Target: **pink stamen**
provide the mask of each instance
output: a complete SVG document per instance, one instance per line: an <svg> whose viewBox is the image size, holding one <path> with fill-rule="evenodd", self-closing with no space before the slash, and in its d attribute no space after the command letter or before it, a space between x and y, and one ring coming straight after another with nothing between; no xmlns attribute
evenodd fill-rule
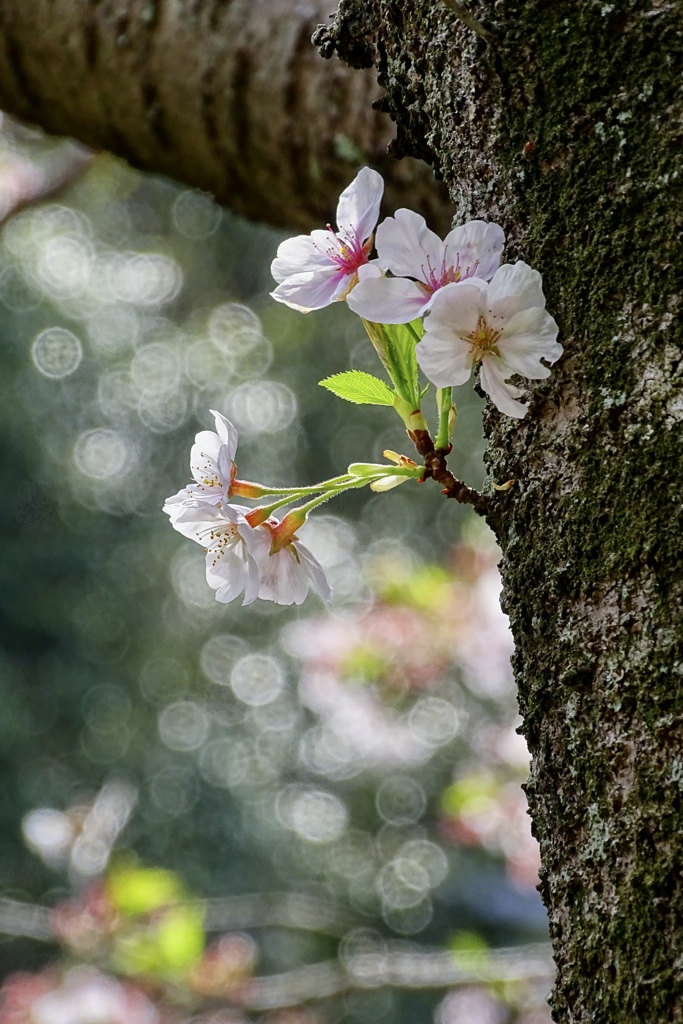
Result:
<svg viewBox="0 0 683 1024"><path fill-rule="evenodd" d="M328 224L327 228L337 246L331 245L327 251L329 258L347 275L355 274L361 266L369 262L368 258L372 245L372 237L363 244L355 234L351 237L347 236L340 237Z"/></svg>
<svg viewBox="0 0 683 1024"><path fill-rule="evenodd" d="M431 265L429 257L427 259L427 271L423 263L421 268L425 285L429 293L432 294L449 283L456 283L475 275L479 265L479 260L475 261L473 265L462 270L460 264L460 255L456 252L455 263L447 263L447 247L438 273Z"/></svg>

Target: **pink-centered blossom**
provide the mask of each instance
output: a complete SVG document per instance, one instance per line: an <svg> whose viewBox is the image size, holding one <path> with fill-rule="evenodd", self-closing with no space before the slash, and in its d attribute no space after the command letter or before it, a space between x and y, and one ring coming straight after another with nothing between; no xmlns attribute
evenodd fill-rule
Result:
<svg viewBox="0 0 683 1024"><path fill-rule="evenodd" d="M558 326L546 309L540 274L523 262L500 266L489 284L479 278L446 286L437 292L424 323L425 333L417 348L417 361L428 380L437 387L449 387L466 383L475 365L480 364L480 384L501 412L519 419L525 415L527 406L518 401L524 392L507 381L513 374L532 379L546 379L551 371L541 359L553 364L562 354L564 348L557 342Z"/></svg>
<svg viewBox="0 0 683 1024"><path fill-rule="evenodd" d="M335 301L344 299L357 282L359 268L368 263L372 242L372 235L377 222L384 186L382 176L368 167L361 169L355 179L341 194L337 209L337 229L315 230L309 235L300 235L282 242L270 269L279 286L270 294L274 299L302 312L307 312L324 307Z"/></svg>
<svg viewBox="0 0 683 1024"><path fill-rule="evenodd" d="M378 274L364 277L348 297L348 303L351 309L366 320L386 324L408 323L431 309L435 295L447 285L476 278L486 281L491 279L499 266L505 238L502 228L496 224L475 220L452 230L443 241L427 227L424 218L411 210L399 209L393 217L386 218L378 227L376 236L377 264L383 271L390 271L393 277L383 277Z"/></svg>

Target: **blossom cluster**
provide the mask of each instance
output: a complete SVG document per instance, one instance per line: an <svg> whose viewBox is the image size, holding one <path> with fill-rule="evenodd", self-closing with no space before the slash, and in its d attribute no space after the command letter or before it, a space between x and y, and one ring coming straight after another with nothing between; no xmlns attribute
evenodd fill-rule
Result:
<svg viewBox="0 0 683 1024"><path fill-rule="evenodd" d="M310 586L325 600L330 600L330 589L321 566L311 552L298 540L295 530L302 522L289 516L281 521L266 508L249 508L232 502L235 492L257 497L263 489L236 481L236 456L238 435L234 425L219 412L212 410L216 431L199 431L191 450L190 463L194 481L166 500L164 507L173 527L184 536L202 545L206 555L206 577L219 602L227 603L244 594L243 604L249 604L258 598L284 605L301 604L306 597Z"/></svg>
<svg viewBox="0 0 683 1024"><path fill-rule="evenodd" d="M376 259L370 258L384 185L380 174L364 167L340 198L337 212L338 230L317 231L282 242L271 270L278 284L271 297L306 313L342 299L365 321L382 324L407 324L423 316L424 336L417 346L417 361L426 378L439 389L464 384L478 364L480 384L501 412L521 419L528 409L519 399L523 392L508 379L516 374L529 379L545 379L564 349L557 341L558 325L546 309L540 274L522 261L500 266L505 239L501 226L476 219L454 229L442 241L416 212L401 208L376 228Z"/></svg>
<svg viewBox="0 0 683 1024"><path fill-rule="evenodd" d="M341 195L337 209L337 226L290 238L280 245L271 270L278 284L271 297L304 313L343 300L359 316L392 384L359 370L339 372L319 383L349 403L393 406L426 464L420 465L400 452L384 451L391 466L354 462L344 474L310 487L278 488L236 480L237 431L220 412L214 412L216 431L200 431L190 454L193 482L165 501L164 509L176 530L206 549L206 577L219 602L230 602L242 594L245 605L259 598L286 605L303 603L310 587L326 600L331 594L322 567L296 536L312 509L351 488L366 486L382 492L413 479L421 482L432 476L442 487L445 495L475 504L482 496L455 479L446 466L456 415L451 388L465 383L477 367L481 386L501 412L518 419L528 412L521 389L510 378L544 379L564 349L557 343L558 326L547 311L539 273L523 262L500 265L506 236L498 224L475 220L453 229L442 241L413 210L401 209L377 226L384 185L379 173L364 167ZM438 431L433 442L420 403L426 390L419 379L419 369L437 390ZM260 498L277 497L270 505L249 508L234 502L233 497ZM303 498L304 502L280 520L272 513Z"/></svg>

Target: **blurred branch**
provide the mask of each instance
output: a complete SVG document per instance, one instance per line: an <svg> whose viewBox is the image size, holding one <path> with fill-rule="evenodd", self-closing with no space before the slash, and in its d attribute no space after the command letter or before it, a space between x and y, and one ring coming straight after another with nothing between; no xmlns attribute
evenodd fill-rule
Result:
<svg viewBox="0 0 683 1024"><path fill-rule="evenodd" d="M336 959L295 969L281 974L251 978L240 987L238 998L230 999L246 1009L260 1011L294 1006L309 1000L320 1000L355 989L390 987L401 989L437 989L506 982L547 983L549 988L555 972L549 944L537 944L467 954L421 948L407 943L365 944L361 952L347 956L345 961ZM206 926L208 931L274 926L303 929L340 937L356 923L341 911L303 894L283 895L256 895L206 901ZM0 898L0 931L8 935L48 942L55 941L48 908Z"/></svg>
<svg viewBox="0 0 683 1024"><path fill-rule="evenodd" d="M0 108L51 133L70 136L91 147L112 151L140 169L165 174L207 191L243 215L277 225L307 228L332 220L337 195L364 162L373 165L387 177L387 204L418 209L439 229L449 225L452 213L446 194L425 165L413 160L396 161L386 154L394 129L387 115L371 107L382 95L373 75L321 57L309 40L318 22L327 22L335 6L327 0L207 0L200 5L191 0L170 3L117 0L116 5L66 0L4 0L0 7Z"/></svg>
<svg viewBox="0 0 683 1024"><path fill-rule="evenodd" d="M50 920L50 912L48 908L13 900L8 898L0 898L0 933L20 938L26 938L46 942L52 942L56 941Z"/></svg>
<svg viewBox="0 0 683 1024"><path fill-rule="evenodd" d="M311 999L320 999L341 994L348 990L362 988L392 987L402 989L426 989L453 988L501 982L544 982L550 988L555 970L549 945L537 944L531 946L494 950L471 955L455 954L444 951L407 950L379 945L349 959L346 966L336 960L296 969L286 973L253 979L241 995L240 1004L251 1010L267 1010L297 1005Z"/></svg>
<svg viewBox="0 0 683 1024"><path fill-rule="evenodd" d="M202 902L206 908L205 925L207 931L272 927L280 927L313 932L323 935L340 938L359 923L356 918L341 909L304 894L291 893L287 894L260 894L210 899Z"/></svg>
<svg viewBox="0 0 683 1024"><path fill-rule="evenodd" d="M197 902L205 909L204 924L207 932L214 932L271 927L278 927L311 932L339 939L358 923L357 919L343 910L304 894L257 893L248 895L210 899ZM50 908L0 897L0 933L48 942L58 941L50 924Z"/></svg>

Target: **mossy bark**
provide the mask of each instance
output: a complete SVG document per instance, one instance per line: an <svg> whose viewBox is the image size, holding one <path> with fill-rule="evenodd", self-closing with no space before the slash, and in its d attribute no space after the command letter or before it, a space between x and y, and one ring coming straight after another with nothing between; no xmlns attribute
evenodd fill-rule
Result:
<svg viewBox="0 0 683 1024"><path fill-rule="evenodd" d="M515 667L527 740L534 758L527 792L543 860L541 890L547 906L558 974L551 1005L557 1022L683 1022L683 575L681 571L683 475L683 326L680 315L683 284L683 4L664 0L490 0L468 8L495 36L488 46L440 0L342 0L337 17L317 38L325 55L335 51L354 66L376 66L398 132L394 150L426 158L447 182L460 219L477 216L498 220L509 232L508 258L523 258L542 272L549 308L560 324L565 355L547 382L534 387L527 418L515 422L490 409L486 417L489 471L495 481L518 480L491 518L503 550L504 600L516 641Z"/></svg>

